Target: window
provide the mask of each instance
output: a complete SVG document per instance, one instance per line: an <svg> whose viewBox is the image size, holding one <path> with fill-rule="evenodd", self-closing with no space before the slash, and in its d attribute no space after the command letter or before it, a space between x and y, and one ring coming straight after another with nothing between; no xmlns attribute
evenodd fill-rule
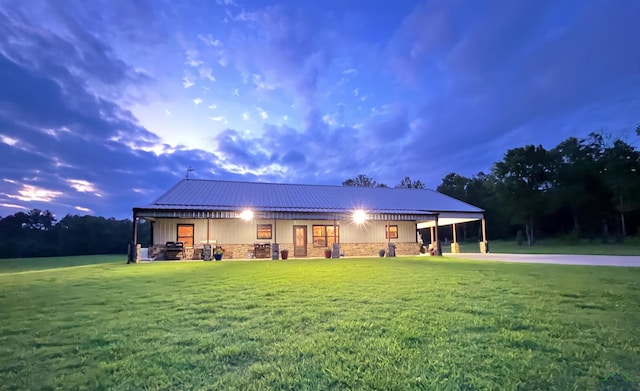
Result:
<svg viewBox="0 0 640 391"><path fill-rule="evenodd" d="M270 224L257 224L257 239L272 239L272 225Z"/></svg>
<svg viewBox="0 0 640 391"><path fill-rule="evenodd" d="M397 239L398 237L398 225L385 225L386 235L386 239Z"/></svg>
<svg viewBox="0 0 640 391"><path fill-rule="evenodd" d="M192 247L194 243L194 224L177 224L177 242L183 242L185 247Z"/></svg>
<svg viewBox="0 0 640 391"><path fill-rule="evenodd" d="M335 226L335 236L334 233L334 225L313 225L313 247L331 247L334 242L334 236L335 238L335 242L339 243L339 226Z"/></svg>

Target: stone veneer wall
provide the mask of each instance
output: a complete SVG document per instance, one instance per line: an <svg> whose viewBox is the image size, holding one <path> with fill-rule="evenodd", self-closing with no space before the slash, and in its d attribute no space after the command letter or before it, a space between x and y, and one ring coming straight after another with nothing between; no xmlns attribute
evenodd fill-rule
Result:
<svg viewBox="0 0 640 391"><path fill-rule="evenodd" d="M379 250L383 249L387 250L387 242L379 243L340 243L340 250L346 257L360 256L379 256ZM225 251L223 259L248 259L254 248L253 244L220 244ZM419 247L418 243L412 242L395 242L396 248L396 255L419 255ZM149 249L149 257L158 260L164 259L164 245L160 244L154 244ZM325 247L315 247L311 244L307 244L307 258L320 258L324 257ZM289 258L295 258L293 252L293 243L279 243L279 250L285 249L289 250ZM200 259L199 253L188 247L185 250L185 255L184 259L194 259L195 254L199 256L195 259ZM271 255L267 258L259 258L262 259L271 259Z"/></svg>
<svg viewBox="0 0 640 391"><path fill-rule="evenodd" d="M385 241L381 243L342 243L340 246L340 251L348 257L351 256L379 256L379 250L384 249L387 251L388 245ZM412 242L394 242L396 249L396 255L419 255L419 247L418 243Z"/></svg>

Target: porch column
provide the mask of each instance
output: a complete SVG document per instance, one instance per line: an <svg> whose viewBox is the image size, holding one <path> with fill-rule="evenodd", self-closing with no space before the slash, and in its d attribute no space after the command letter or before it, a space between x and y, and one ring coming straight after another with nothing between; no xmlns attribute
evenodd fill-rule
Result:
<svg viewBox="0 0 640 391"><path fill-rule="evenodd" d="M480 244L480 252L483 253L487 253L489 252L489 248L487 239L486 230L486 221L484 217L484 215L481 221L482 233L482 241Z"/></svg>
<svg viewBox="0 0 640 391"><path fill-rule="evenodd" d="M430 242L432 246L432 248L435 244L435 240L434 227L430 227Z"/></svg>
<svg viewBox="0 0 640 391"><path fill-rule="evenodd" d="M436 215L435 218L435 225L434 230L435 234L436 250L436 255L442 255L440 244L438 236L438 215Z"/></svg>
<svg viewBox="0 0 640 391"><path fill-rule="evenodd" d="M137 258L137 225L138 219L137 214L135 210L133 210L132 223L132 240L129 245L128 254L128 258L127 263L136 263L140 261Z"/></svg>
<svg viewBox="0 0 640 391"><path fill-rule="evenodd" d="M460 247L458 243L457 242L457 227L455 223L453 225L452 223L453 231L453 241L451 244L451 252L454 253L459 253L460 251Z"/></svg>
<svg viewBox="0 0 640 391"><path fill-rule="evenodd" d="M487 241L486 228L486 221L484 217L483 217L481 221L482 227L482 231L483 241L485 242Z"/></svg>
<svg viewBox="0 0 640 391"><path fill-rule="evenodd" d="M340 256L340 245L337 241L337 231L336 233L337 225L337 220L335 216L334 215L333 226L333 239L334 239L332 247L332 258L339 258Z"/></svg>
<svg viewBox="0 0 640 391"><path fill-rule="evenodd" d="M277 228L276 230L277 219L275 218L273 219L272 242L271 248L272 252L272 260L279 260L280 258L280 250L279 245L277 241Z"/></svg>
<svg viewBox="0 0 640 391"><path fill-rule="evenodd" d="M273 242L276 243L277 243L277 221L274 217L273 226Z"/></svg>

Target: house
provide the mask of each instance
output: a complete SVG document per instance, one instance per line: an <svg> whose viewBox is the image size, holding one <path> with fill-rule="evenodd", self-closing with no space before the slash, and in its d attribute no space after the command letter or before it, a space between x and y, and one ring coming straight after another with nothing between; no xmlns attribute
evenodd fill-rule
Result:
<svg viewBox="0 0 640 391"><path fill-rule="evenodd" d="M436 226L453 225L453 242L456 243L455 224L482 220L483 243L486 250L486 236L483 210L432 190L393 188L376 188L206 180L183 179L148 206L133 208L133 244L137 244L137 221L142 218L151 222L152 247L147 251L150 257L162 257L168 246L182 245L175 254L184 259L201 259L207 246L222 246L225 251L224 257L239 259L277 256L279 250L288 249L290 258L323 257L327 249L332 250L332 256L375 256L384 248L390 256L419 254L421 238L418 230L430 228L433 242L438 243Z"/></svg>

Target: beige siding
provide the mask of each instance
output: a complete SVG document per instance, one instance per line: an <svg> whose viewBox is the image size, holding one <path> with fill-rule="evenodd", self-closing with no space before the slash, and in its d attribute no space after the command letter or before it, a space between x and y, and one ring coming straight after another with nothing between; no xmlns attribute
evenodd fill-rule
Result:
<svg viewBox="0 0 640 391"><path fill-rule="evenodd" d="M160 244L177 239L177 224L194 224L194 242L198 243L207 240L207 224L209 224L209 240L214 240L219 244L249 244L261 242L293 243L293 225L307 225L307 240L309 244L313 244L313 236L312 229L313 225L333 225L333 221L325 220L280 220L276 222L276 227L272 231L276 236L270 240L257 240L257 224L274 224L274 220L259 220L247 222L239 219L158 219L154 225L154 244ZM349 221L339 221L340 231L340 243L377 243L386 242L385 233L386 222L380 221L369 221L359 225ZM416 231L414 222L392 221L390 225L398 225L398 239L392 239L393 242L416 242Z"/></svg>
<svg viewBox="0 0 640 391"><path fill-rule="evenodd" d="M341 233L341 242L346 243L375 243L386 242L385 229L386 222L382 221L368 221L359 225L352 222L346 221L343 229ZM398 238L390 240L393 242L397 241L402 242L416 242L416 230L414 222L393 221L389 224L398 226Z"/></svg>
<svg viewBox="0 0 640 391"><path fill-rule="evenodd" d="M154 233L153 244L163 244L168 241L177 241L177 228L178 224L194 224L194 242L197 243L202 240L205 240L206 236L206 220L198 219L158 219L154 224ZM204 234L204 238L200 236Z"/></svg>

